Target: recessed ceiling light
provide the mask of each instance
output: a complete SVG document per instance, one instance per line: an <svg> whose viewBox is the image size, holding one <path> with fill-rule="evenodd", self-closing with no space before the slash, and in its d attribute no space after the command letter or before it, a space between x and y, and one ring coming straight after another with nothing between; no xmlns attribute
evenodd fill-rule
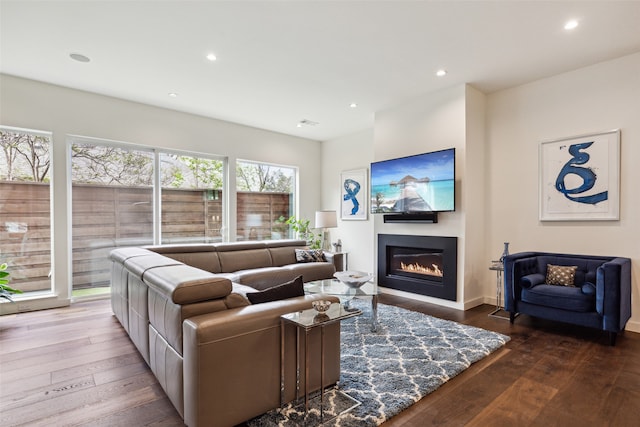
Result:
<svg viewBox="0 0 640 427"><path fill-rule="evenodd" d="M90 58L84 55L77 53L72 53L68 56L70 56L70 58L79 62L87 63L90 62Z"/></svg>
<svg viewBox="0 0 640 427"><path fill-rule="evenodd" d="M357 108L358 104L356 103L351 103L350 106L350 108Z"/></svg>
<svg viewBox="0 0 640 427"><path fill-rule="evenodd" d="M178 94L174 92L170 92L169 94L168 92L168 96L174 98L175 98L179 95Z"/></svg>
<svg viewBox="0 0 640 427"><path fill-rule="evenodd" d="M210 53L206 55L206 59L208 59L208 60L213 62L214 61L217 59L216 55L212 53Z"/></svg>
<svg viewBox="0 0 640 427"><path fill-rule="evenodd" d="M570 20L565 23L564 28L566 30L572 30L576 28L579 24L577 20Z"/></svg>
<svg viewBox="0 0 640 427"><path fill-rule="evenodd" d="M436 72L436 76L441 77L445 76L447 73L447 71L443 69L441 69Z"/></svg>

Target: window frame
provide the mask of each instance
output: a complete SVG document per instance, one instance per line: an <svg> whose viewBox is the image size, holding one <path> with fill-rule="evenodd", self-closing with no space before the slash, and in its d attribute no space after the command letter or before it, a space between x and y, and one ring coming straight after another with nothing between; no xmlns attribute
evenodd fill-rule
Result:
<svg viewBox="0 0 640 427"><path fill-rule="evenodd" d="M238 217L238 192L240 191L245 192L245 190L239 190L237 182L238 180L238 176L237 172L239 163L246 163L256 165L265 165L277 168L288 169L292 171L291 183L292 187L290 194L290 198L289 203L290 207L289 216L294 216L298 217L299 209L299 196L298 192L299 184L299 167L297 166L281 164L263 161L251 160L243 158L236 158L234 171L235 175L235 187L234 189L236 201L235 206L235 212L236 220ZM288 227L287 235L281 238L293 238L293 231ZM235 224L236 234L236 241L239 234L237 231L238 227L237 220Z"/></svg>
<svg viewBox="0 0 640 427"><path fill-rule="evenodd" d="M229 189L228 170L229 157L184 150L170 149L159 147L151 147L147 145L111 140L103 138L89 137L77 135L66 135L68 169L66 173L68 190L68 204L67 208L68 214L68 255L69 295L73 296L73 273L72 269L73 255L73 244L72 240L73 232L73 182L72 173L73 167L72 148L73 144L83 144L112 147L151 153L153 168L151 189L152 193L152 224L153 234L152 239L154 246L162 243L162 211L161 158L162 154L185 156L222 162L222 213L222 222L221 235L222 241L228 241L227 231L229 227L228 200ZM84 297L71 297L72 301L84 300Z"/></svg>
<svg viewBox="0 0 640 427"><path fill-rule="evenodd" d="M56 268L54 247L55 243L54 239L55 235L54 230L55 219L54 204L54 188L55 184L54 175L54 154L53 149L54 139L54 135L52 131L48 131L17 127L12 126L0 125L0 129L6 130L11 132L22 133L48 138L48 144L49 168L47 173L49 192L49 250L50 270L49 275L50 284L48 290L39 290L12 295L17 307L10 307L14 309L17 308L17 311L26 311L30 310L29 301L41 299L56 298L56 291L55 272ZM9 311L7 306L12 304L4 303L0 305L0 314L4 314Z"/></svg>

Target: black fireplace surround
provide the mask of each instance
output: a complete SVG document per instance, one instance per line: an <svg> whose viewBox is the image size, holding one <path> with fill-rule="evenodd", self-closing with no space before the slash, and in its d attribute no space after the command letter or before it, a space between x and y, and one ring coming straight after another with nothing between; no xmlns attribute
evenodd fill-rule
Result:
<svg viewBox="0 0 640 427"><path fill-rule="evenodd" d="M398 235L378 234L378 284L384 287L453 301L457 300L457 237Z"/></svg>

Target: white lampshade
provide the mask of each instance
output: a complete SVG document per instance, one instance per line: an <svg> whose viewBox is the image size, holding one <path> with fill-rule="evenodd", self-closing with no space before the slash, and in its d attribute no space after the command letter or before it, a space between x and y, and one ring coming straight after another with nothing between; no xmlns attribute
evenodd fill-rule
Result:
<svg viewBox="0 0 640 427"><path fill-rule="evenodd" d="M337 227L337 216L335 210L325 210L321 211L315 211L315 228L333 228Z"/></svg>

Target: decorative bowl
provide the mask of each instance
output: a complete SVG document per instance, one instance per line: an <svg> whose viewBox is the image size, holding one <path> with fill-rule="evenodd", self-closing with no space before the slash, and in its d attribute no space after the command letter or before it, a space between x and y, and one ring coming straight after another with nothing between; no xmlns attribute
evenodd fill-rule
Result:
<svg viewBox="0 0 640 427"><path fill-rule="evenodd" d="M312 305L315 310L320 313L325 313L330 307L332 303L332 301L326 300L316 300L312 302Z"/></svg>
<svg viewBox="0 0 640 427"><path fill-rule="evenodd" d="M355 271L340 271L342 272L337 272L333 275L343 283L352 288L359 288L374 277L372 274L363 272Z"/></svg>

